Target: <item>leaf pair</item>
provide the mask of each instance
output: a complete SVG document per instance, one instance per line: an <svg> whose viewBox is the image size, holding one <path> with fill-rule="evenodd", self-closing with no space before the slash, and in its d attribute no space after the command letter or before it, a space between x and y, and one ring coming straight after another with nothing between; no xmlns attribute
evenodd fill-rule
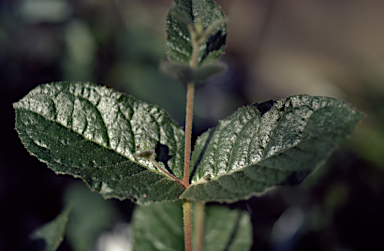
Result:
<svg viewBox="0 0 384 251"><path fill-rule="evenodd" d="M167 113L156 106L146 104L131 97L100 86L87 83L67 83L63 82L43 85L37 87L21 100L13 105L16 111L16 128L23 143L29 152L44 162L57 174L69 174L84 180L90 188L99 192L106 198L130 199L140 204L147 204L151 202L173 201L184 198L192 200L230 202L262 193L275 186L298 183L331 153L341 139L351 132L362 116L347 104L337 99L302 95L276 101L269 111L259 111L260 106L252 105L241 108L231 116L220 122L217 127L209 130L198 138L192 154L191 169L191 185L186 191L182 186L159 171L150 160L136 157L137 148L144 139L154 147L158 145L167 150L166 157L158 159L161 166L179 179L183 178L183 168L184 134L181 128L171 119ZM158 147L157 156L162 155Z"/></svg>

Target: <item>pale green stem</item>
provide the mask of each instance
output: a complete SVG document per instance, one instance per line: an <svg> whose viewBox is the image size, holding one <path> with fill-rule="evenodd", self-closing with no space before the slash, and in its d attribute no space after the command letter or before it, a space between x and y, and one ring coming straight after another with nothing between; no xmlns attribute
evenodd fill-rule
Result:
<svg viewBox="0 0 384 251"><path fill-rule="evenodd" d="M204 203L197 201L195 202L194 211L194 222L195 226L194 233L194 251L202 251L203 249L204 230L205 216L205 203Z"/></svg>
<svg viewBox="0 0 384 251"><path fill-rule="evenodd" d="M192 218L191 214L192 210L191 206L192 202L188 200L184 199L183 202L183 211L184 229L184 233L185 247L185 251L192 251L192 225L191 218Z"/></svg>

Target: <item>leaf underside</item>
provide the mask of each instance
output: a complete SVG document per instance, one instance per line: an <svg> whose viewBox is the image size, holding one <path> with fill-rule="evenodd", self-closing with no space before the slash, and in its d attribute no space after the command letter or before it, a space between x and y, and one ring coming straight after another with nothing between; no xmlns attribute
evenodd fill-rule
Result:
<svg viewBox="0 0 384 251"><path fill-rule="evenodd" d="M175 63L180 63L189 64L192 53L192 47L191 40L188 28L186 24L171 13L176 13L185 19L195 24L200 19L205 29L206 28L219 20L224 19L224 15L219 6L217 5L211 0L195 1L197 0L175 0L172 5L166 21L167 45L167 52L170 60ZM199 48L198 64L203 64L216 62L222 54L224 50L225 43L227 32L225 23L214 31L208 39L206 43Z"/></svg>
<svg viewBox="0 0 384 251"><path fill-rule="evenodd" d="M199 137L195 145L191 162L192 185L182 194L181 198L203 201L231 202L257 195L261 195L270 189L282 185L297 185L324 160L329 156L341 140L352 131L363 116L344 102L333 98L323 97L313 97L304 95L290 97L276 102L268 111L260 110L261 105L256 105L244 107L228 118L220 122L218 126L208 131ZM197 182L207 174L212 178L205 182Z"/></svg>
<svg viewBox="0 0 384 251"><path fill-rule="evenodd" d="M181 179L183 175L183 153L184 133L175 122L171 120L167 113L155 106L138 101L131 97L100 86L87 83L69 83L63 82L42 85L37 87L21 100L13 105L16 111L16 128L23 143L29 152L45 163L57 174L69 174L82 179L94 190L98 191L106 198L130 199L142 204L154 201L176 200L184 189L181 185L165 176L156 169L149 160L138 159L134 156L137 146L144 140L150 143L154 148L159 145L168 149L170 159L159 164Z"/></svg>
<svg viewBox="0 0 384 251"><path fill-rule="evenodd" d="M147 206L136 206L133 216L133 250L164 250L175 251L184 250L182 205L181 201L171 203L154 204ZM250 218L247 212L234 209L234 210L221 206L208 206L206 210L203 250L207 251L236 250L250 250L252 242L252 230Z"/></svg>

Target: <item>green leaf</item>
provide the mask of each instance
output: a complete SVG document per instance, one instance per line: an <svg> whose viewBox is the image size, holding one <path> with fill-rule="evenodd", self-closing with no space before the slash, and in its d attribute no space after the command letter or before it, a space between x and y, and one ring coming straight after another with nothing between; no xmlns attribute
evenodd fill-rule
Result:
<svg viewBox="0 0 384 251"><path fill-rule="evenodd" d="M159 204L153 204L146 206L136 206L132 217L133 250L162 250L175 251L184 250L183 218L182 205L181 200L174 202L166 202Z"/></svg>
<svg viewBox="0 0 384 251"><path fill-rule="evenodd" d="M218 27L212 30L211 34L206 42L200 46L198 61L199 64L216 62L222 54L224 49L227 32L225 23L220 22L224 19L224 15L219 6L215 4L212 0L197 1L191 0L175 0L167 17L166 27L167 39L167 52L171 62L188 64L191 58L192 50L192 45L188 23L194 25L201 21L204 29L216 26Z"/></svg>
<svg viewBox="0 0 384 251"><path fill-rule="evenodd" d="M340 141L351 132L363 116L344 102L333 98L300 95L291 97L275 102L269 101L265 103L241 108L235 114L220 122L217 127L206 132L198 139L194 148L191 164L192 185L180 197L205 201L229 202L262 194L272 188L281 185L293 185L298 184L323 161L329 156ZM210 180L199 180L205 176L210 176Z"/></svg>
<svg viewBox="0 0 384 251"><path fill-rule="evenodd" d="M214 75L226 70L226 65L222 63L216 63L202 66L192 69L189 65L181 64L177 64L166 61L162 61L160 64L160 71L167 76L178 80L184 84L188 84L190 82L194 82L196 86L203 86L202 80L203 81Z"/></svg>
<svg viewBox="0 0 384 251"><path fill-rule="evenodd" d="M54 220L48 223L34 231L30 236L28 245L31 250L52 251L56 250L59 246L63 240L68 219L68 217L71 211L71 206L67 206Z"/></svg>
<svg viewBox="0 0 384 251"><path fill-rule="evenodd" d="M68 174L81 178L94 190L98 191L106 198L132 199L138 203L147 203L154 201L176 200L185 188L156 169L150 160L134 157L141 140L149 142L154 149L167 149L166 156L160 151L158 158L161 165L180 179L183 175L183 151L184 133L166 112L155 106L141 102L131 97L100 86L87 83L69 83L63 82L42 85L37 87L21 100L13 105L16 111L16 128L23 143L29 152L45 163L57 174Z"/></svg>
<svg viewBox="0 0 384 251"><path fill-rule="evenodd" d="M183 228L182 201L170 202L159 204L152 204L148 206L136 206L133 216L133 250L162 250L175 251L184 250L184 237ZM249 215L246 211L232 210L223 206L208 206L206 210L203 251L240 250L250 250L252 242L252 229Z"/></svg>

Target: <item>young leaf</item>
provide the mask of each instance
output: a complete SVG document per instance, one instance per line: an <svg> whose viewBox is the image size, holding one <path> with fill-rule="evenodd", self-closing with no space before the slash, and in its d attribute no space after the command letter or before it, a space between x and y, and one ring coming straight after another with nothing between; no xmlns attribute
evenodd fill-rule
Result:
<svg viewBox="0 0 384 251"><path fill-rule="evenodd" d="M197 24L202 23L204 31L205 30L212 26L212 30L206 42L200 46L199 51L198 64L216 62L222 54L224 49L227 32L224 20L224 15L219 6L215 4L212 0L199 1L189 0L174 0L173 4L167 17L166 25L167 41L167 52L171 62L189 64L192 53L192 46L189 27Z"/></svg>
<svg viewBox="0 0 384 251"><path fill-rule="evenodd" d="M154 201L176 200L184 189L180 184L166 176L156 168L150 160L136 157L135 153L143 140L150 143L155 149L158 144L168 149L170 158L159 164L178 178L182 178L184 132L172 121L167 113L155 106L141 102L131 97L100 86L87 83L67 83L63 82L42 85L37 87L21 100L13 105L16 111L16 128L23 143L29 152L45 163L57 174L68 174L81 178L94 190L98 191L106 198L131 199L140 203L147 203Z"/></svg>
<svg viewBox="0 0 384 251"><path fill-rule="evenodd" d="M50 251L54 251L58 248L62 241L65 234L66 224L67 226L68 217L71 211L71 206L68 206L63 210L59 216L58 216L52 221L39 228L32 233L29 240L28 245L28 250Z"/></svg>
<svg viewBox="0 0 384 251"><path fill-rule="evenodd" d="M298 184L325 159L326 159L342 139L351 132L363 116L342 101L332 98L301 95L291 97L275 102L267 101L273 106L266 109L258 104L241 108L235 114L220 122L217 127L206 132L197 141L192 155L191 168L192 185L182 194L181 198L194 199L202 201L210 201L229 202L248 198L254 195L260 195L269 189L279 185L293 185ZM208 174L210 181L199 180Z"/></svg>
<svg viewBox="0 0 384 251"><path fill-rule="evenodd" d="M176 202L170 202L159 204L154 204L147 206L140 206L136 207L133 215L133 250L164 250L175 251L184 250L182 204L180 200ZM249 215L246 211L232 210L222 206L208 206L206 210L203 251L246 250L250 250L252 242L252 229Z"/></svg>

